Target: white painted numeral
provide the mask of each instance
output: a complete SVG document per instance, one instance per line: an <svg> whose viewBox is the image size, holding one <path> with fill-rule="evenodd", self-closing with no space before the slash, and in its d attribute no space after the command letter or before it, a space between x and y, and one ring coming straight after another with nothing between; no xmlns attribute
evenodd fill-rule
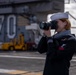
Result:
<svg viewBox="0 0 76 75"><path fill-rule="evenodd" d="M16 16L14 15L10 15L9 17L8 15L7 22L7 36L11 39L15 37L16 33ZM13 27L12 25L13 29L12 27L13 31L12 33L14 34L10 35L10 24L11 26L10 21L11 17L13 20L13 25L12 23Z"/></svg>

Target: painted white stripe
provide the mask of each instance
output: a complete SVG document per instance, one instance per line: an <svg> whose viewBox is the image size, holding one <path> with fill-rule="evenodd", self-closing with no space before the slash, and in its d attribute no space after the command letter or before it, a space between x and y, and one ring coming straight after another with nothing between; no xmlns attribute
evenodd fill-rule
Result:
<svg viewBox="0 0 76 75"><path fill-rule="evenodd" d="M41 59L45 60L47 58L43 57L36 57L24 56L17 56L5 55L0 55L0 57L7 58L18 58L31 59ZM70 61L76 61L76 57L72 57L74 58Z"/></svg>
<svg viewBox="0 0 76 75"><path fill-rule="evenodd" d="M17 56L5 55L0 55L0 57L7 58L20 58L31 59L45 59L45 57L33 57L21 56Z"/></svg>
<svg viewBox="0 0 76 75"><path fill-rule="evenodd" d="M0 69L0 73L4 73L13 72L17 70L12 70L4 69Z"/></svg>

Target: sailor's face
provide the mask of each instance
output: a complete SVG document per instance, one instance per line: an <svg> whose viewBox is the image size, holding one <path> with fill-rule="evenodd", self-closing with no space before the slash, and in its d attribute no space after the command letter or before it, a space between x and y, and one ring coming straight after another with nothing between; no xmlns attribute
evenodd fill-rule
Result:
<svg viewBox="0 0 76 75"><path fill-rule="evenodd" d="M60 32L64 30L65 28L66 23L61 21L62 20L57 20L58 24L57 23L58 27L56 31L56 32Z"/></svg>

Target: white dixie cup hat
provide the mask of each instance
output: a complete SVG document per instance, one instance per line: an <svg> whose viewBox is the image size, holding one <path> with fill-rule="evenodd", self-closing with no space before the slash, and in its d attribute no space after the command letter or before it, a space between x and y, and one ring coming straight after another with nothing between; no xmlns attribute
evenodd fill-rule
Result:
<svg viewBox="0 0 76 75"><path fill-rule="evenodd" d="M68 19L68 13L67 12L65 13L56 13L51 16L51 21L61 19L66 18L64 19Z"/></svg>

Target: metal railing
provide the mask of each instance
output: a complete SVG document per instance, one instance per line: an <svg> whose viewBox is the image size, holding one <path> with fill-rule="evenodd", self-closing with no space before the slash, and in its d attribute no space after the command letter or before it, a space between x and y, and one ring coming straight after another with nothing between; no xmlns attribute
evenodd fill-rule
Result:
<svg viewBox="0 0 76 75"><path fill-rule="evenodd" d="M71 13L67 12L75 21L76 19Z"/></svg>

